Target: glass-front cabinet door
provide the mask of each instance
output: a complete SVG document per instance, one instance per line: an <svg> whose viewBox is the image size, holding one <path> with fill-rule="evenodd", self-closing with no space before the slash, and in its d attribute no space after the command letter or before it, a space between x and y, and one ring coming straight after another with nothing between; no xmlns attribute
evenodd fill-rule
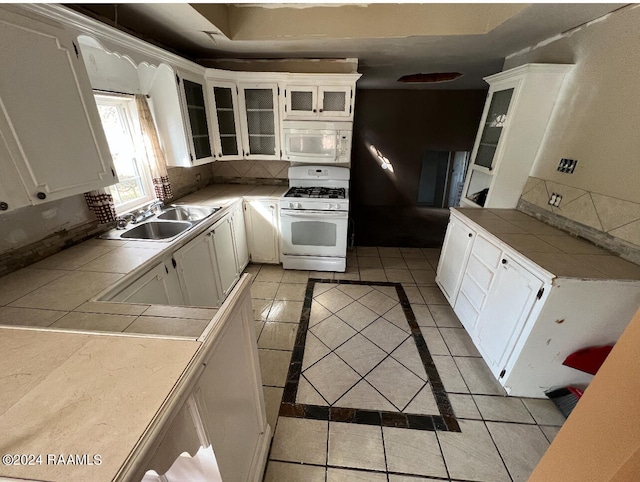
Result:
<svg viewBox="0 0 640 482"><path fill-rule="evenodd" d="M230 82L212 81L208 83L209 92L213 94L213 103L215 111L216 136L214 144L214 157L218 160L233 160L242 158L242 151L241 144L237 93L235 84Z"/></svg>
<svg viewBox="0 0 640 482"><path fill-rule="evenodd" d="M506 123L510 103L515 89L511 88L494 92L492 96L487 115L485 119L484 126L475 158L474 164L492 170L495 156L499 141L504 127Z"/></svg>
<svg viewBox="0 0 640 482"><path fill-rule="evenodd" d="M244 84L239 86L242 121L243 146L245 159L260 159L267 160L280 159L281 154L280 150L278 104L278 96L279 92L277 84Z"/></svg>
<svg viewBox="0 0 640 482"><path fill-rule="evenodd" d="M208 121L207 106L205 99L204 80L200 82L179 75L178 82L181 88L181 92L183 108L183 114L185 118L185 129L190 152L191 162L194 166L214 161Z"/></svg>
<svg viewBox="0 0 640 482"><path fill-rule="evenodd" d="M285 90L285 111L287 118L304 118L316 116L318 109L317 103L318 99L318 88L315 86L295 86L287 86Z"/></svg>
<svg viewBox="0 0 640 482"><path fill-rule="evenodd" d="M318 87L319 91L318 96L320 101L318 111L320 117L350 117L352 110L352 106L351 102L353 89L349 86L327 86L325 87Z"/></svg>

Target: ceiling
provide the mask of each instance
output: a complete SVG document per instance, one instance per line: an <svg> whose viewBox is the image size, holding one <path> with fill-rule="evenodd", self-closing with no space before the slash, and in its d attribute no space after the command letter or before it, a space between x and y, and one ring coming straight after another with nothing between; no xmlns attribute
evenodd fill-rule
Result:
<svg viewBox="0 0 640 482"><path fill-rule="evenodd" d="M71 4L67 6L204 65L214 67L237 66L238 70L252 69L250 59L336 59L353 58L358 60L357 71L364 74L358 83L358 88L379 89L483 89L487 86L482 77L501 71L505 57L590 21L619 8L625 4L464 4L458 3L334 4L235 4L139 3L135 4ZM405 84L396 82L403 75L440 72L459 72L464 74L456 80L432 84ZM225 59L235 59L231 62L221 62Z"/></svg>

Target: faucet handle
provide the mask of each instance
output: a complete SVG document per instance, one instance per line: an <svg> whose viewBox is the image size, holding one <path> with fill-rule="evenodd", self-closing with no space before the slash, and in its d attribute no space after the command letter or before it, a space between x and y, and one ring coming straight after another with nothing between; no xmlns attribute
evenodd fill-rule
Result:
<svg viewBox="0 0 640 482"><path fill-rule="evenodd" d="M136 217L131 213L125 213L117 218L116 221L116 229L125 229L128 223L135 223L136 219Z"/></svg>

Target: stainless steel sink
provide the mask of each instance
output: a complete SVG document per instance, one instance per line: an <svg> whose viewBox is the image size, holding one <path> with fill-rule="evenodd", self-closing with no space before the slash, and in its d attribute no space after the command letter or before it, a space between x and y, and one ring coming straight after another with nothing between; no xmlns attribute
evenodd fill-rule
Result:
<svg viewBox="0 0 640 482"><path fill-rule="evenodd" d="M157 216L157 219L164 220L187 221L192 222L199 222L222 208L218 207L196 206L188 206L174 206L166 210Z"/></svg>
<svg viewBox="0 0 640 482"><path fill-rule="evenodd" d="M149 221L128 230L120 235L120 238L129 239L156 240L171 238L183 232L192 226L192 222L176 221L171 222L167 221L159 222Z"/></svg>

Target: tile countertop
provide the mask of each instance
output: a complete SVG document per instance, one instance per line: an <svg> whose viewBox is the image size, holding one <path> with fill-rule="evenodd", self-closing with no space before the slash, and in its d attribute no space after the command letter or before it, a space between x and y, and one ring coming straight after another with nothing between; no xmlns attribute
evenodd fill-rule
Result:
<svg viewBox="0 0 640 482"><path fill-rule="evenodd" d="M0 278L0 325L69 330L135 333L198 338L218 310L213 308L178 307L94 301L98 295L137 269L142 271L153 266L165 254L165 250L174 250L187 239L198 234L198 225L189 235L169 243L92 239L67 249L25 268ZM288 186L225 184L210 186L172 202L177 204L210 205L227 207L242 197L278 198L287 191ZM219 212L217 218L225 213Z"/></svg>
<svg viewBox="0 0 640 482"><path fill-rule="evenodd" d="M625 260L589 242L546 224L522 212L511 209L495 209L455 208L453 209L472 221L520 253L534 263L558 277L588 279L640 280L640 266Z"/></svg>
<svg viewBox="0 0 640 482"><path fill-rule="evenodd" d="M4 441L3 454L41 454L41 462L29 466L4 464L0 471L5 476L31 480L112 480L155 416L201 346L200 342L192 340L172 340L152 338L38 331L0 327L0 369L2 373L2 389L0 393L0 432ZM48 463L48 454L57 455L86 454L90 463L96 454L101 456L101 464L64 465Z"/></svg>

